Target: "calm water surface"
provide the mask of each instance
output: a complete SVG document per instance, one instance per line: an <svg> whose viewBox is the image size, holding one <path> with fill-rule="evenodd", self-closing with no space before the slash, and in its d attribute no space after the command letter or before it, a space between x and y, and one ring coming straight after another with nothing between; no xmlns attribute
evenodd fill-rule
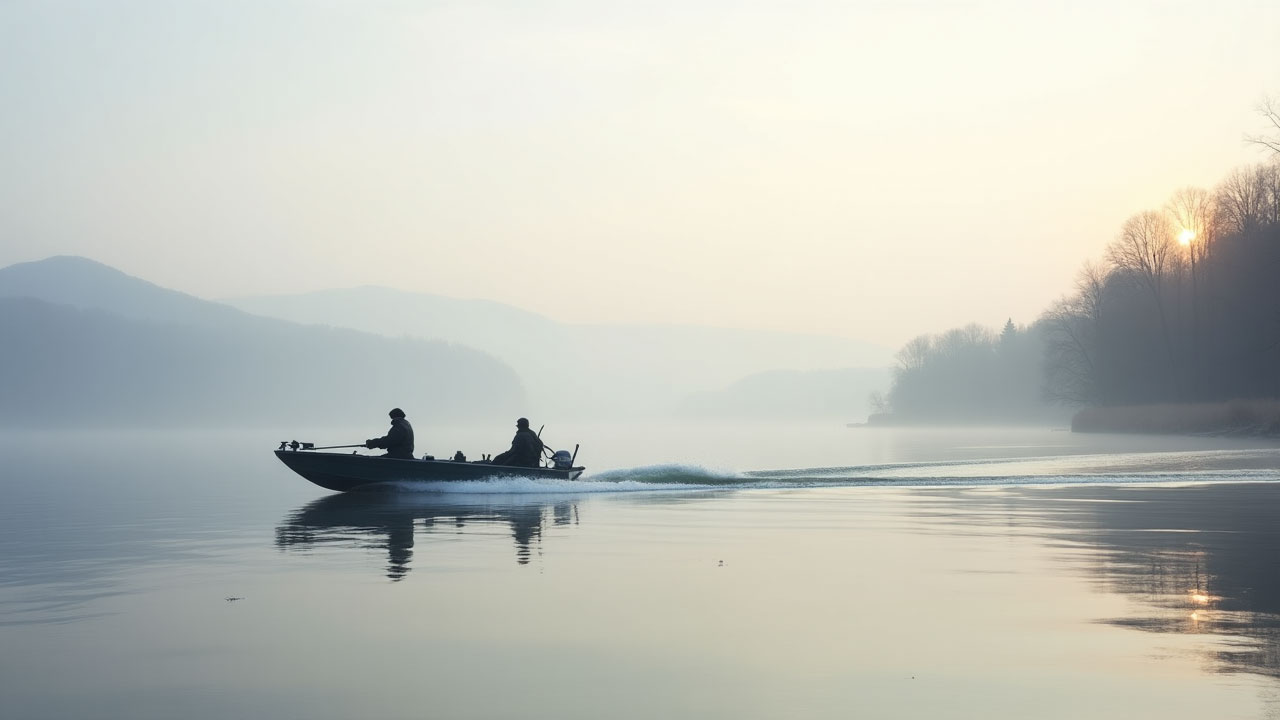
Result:
<svg viewBox="0 0 1280 720"><path fill-rule="evenodd" d="M1268 441L1072 435L1048 430L990 429L957 431L812 427L581 427L547 428L552 445L584 444L578 459L592 468L580 484L514 480L334 496L290 473L268 452L283 438L338 444L366 438L381 427L338 432L8 434L1 439L0 570L0 718L337 718L680 717L1280 718L1280 448ZM495 452L509 440L508 429L445 428L418 421L419 452Z"/></svg>

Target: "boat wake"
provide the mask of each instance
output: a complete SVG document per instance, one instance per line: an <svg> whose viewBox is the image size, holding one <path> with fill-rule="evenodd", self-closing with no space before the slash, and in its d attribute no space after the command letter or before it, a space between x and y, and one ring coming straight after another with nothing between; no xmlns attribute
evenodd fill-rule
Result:
<svg viewBox="0 0 1280 720"><path fill-rule="evenodd" d="M1128 456L1107 455L878 464L838 467L743 471L672 464L609 470L583 476L578 480L508 477L466 482L415 482L391 483L400 491L460 494L579 494L636 492L698 491L827 487L891 486L918 487L1045 485L1080 484L1147 484L1280 481L1273 455L1225 453L1160 453Z"/></svg>
<svg viewBox="0 0 1280 720"><path fill-rule="evenodd" d="M726 471L714 471L694 466L662 465L608 471L584 476L577 480L523 477L502 477L483 480L438 482L406 481L387 484L401 491L412 492L446 492L452 494L578 494L632 492L651 492L657 490L700 490L719 487L732 487L746 481L745 476Z"/></svg>

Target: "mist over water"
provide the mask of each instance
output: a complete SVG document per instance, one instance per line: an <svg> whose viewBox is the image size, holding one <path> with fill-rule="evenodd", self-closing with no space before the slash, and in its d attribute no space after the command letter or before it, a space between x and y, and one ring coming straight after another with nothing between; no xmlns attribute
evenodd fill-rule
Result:
<svg viewBox="0 0 1280 720"><path fill-rule="evenodd" d="M644 490L783 488L809 486L1100 483L1186 481L1247 481L1280 479L1280 442L1271 439L1080 434L1049 427L926 427L904 428L846 427L833 422L773 423L651 421L607 424L555 423L541 427L548 448L578 450L577 463L588 468L579 481L504 479L472 483L424 484L408 483L397 488L403 491L486 493L621 492ZM461 449L468 457L503 449L507 431L499 426L437 425L429 420L416 420L418 453L446 457ZM369 428L316 428L278 436L335 443L368 434Z"/></svg>
<svg viewBox="0 0 1280 720"><path fill-rule="evenodd" d="M520 477L464 482L397 482L369 489L373 492L416 492L461 495L589 494L597 493L825 487L892 486L932 487L1002 485L1119 484L1189 482L1258 482L1280 480L1280 451L1265 449L1079 456L1074 458L1050 457L1012 460L996 459L961 462L928 462L736 472L718 471L690 465L653 465L584 474L578 481Z"/></svg>
<svg viewBox="0 0 1280 720"><path fill-rule="evenodd" d="M1280 718L1280 235L1280 3L686 3L209 3L9 1L0 9L0 527L0 720L298 718L644 719L1051 718ZM508 449L517 416L586 471L574 481L519 476L467 482L414 482L418 470L483 477L492 466L462 466ZM291 440L355 455L383 443L398 460L284 456ZM415 447L378 442L393 406L407 412ZM335 494L345 484L334 466L365 467L385 482Z"/></svg>
<svg viewBox="0 0 1280 720"><path fill-rule="evenodd" d="M564 717L650 717L704 707L706 717L775 717L793 711L797 691L812 717L1027 716L1028 709L1062 708L1062 716L1255 717L1272 707L1277 669L1271 631L1280 615L1272 562L1277 553L1270 509L1280 504L1280 448L1266 440L1074 435L1050 429L878 429L820 425L635 425L547 426L542 434L554 448L580 445L578 461L589 468L580 483L519 478L456 484L393 483L364 492L328 493L292 473L269 453L284 438L340 442L369 435L370 427L252 432L9 433L0 439L6 500L0 511L0 695L12 717L418 717L424 692L440 716L517 717L548 706ZM425 418L417 426L424 452L492 452L509 440L507 427L437 426Z"/></svg>

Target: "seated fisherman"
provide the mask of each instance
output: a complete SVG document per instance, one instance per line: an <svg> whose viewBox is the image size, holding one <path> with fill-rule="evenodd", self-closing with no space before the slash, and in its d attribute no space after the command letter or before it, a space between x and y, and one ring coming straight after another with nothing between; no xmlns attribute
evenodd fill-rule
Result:
<svg viewBox="0 0 1280 720"><path fill-rule="evenodd" d="M399 408L394 408L389 413L391 420L391 427L387 435L379 438L365 440L365 448L385 448L387 451L383 457L407 459L413 459L414 443L414 435L412 427L405 417L404 411Z"/></svg>
<svg viewBox="0 0 1280 720"><path fill-rule="evenodd" d="M539 467L544 446L538 435L529 428L529 421L525 418L518 418L517 423L517 431L512 442L511 449L495 456L492 460L492 464L521 467Z"/></svg>

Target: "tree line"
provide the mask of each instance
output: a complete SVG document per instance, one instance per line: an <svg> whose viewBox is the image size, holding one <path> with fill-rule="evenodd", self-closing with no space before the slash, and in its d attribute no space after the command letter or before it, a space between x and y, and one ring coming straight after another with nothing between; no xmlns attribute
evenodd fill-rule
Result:
<svg viewBox="0 0 1280 720"><path fill-rule="evenodd" d="M973 422L1022 421L1040 419L1052 414L1053 409L1044 402L1041 391L1044 338L1041 324L1020 328L1010 319L999 333L975 323L934 335L920 335L909 342L897 353L891 388L886 396L872 395L871 404L876 413L906 421Z"/></svg>
<svg viewBox="0 0 1280 720"><path fill-rule="evenodd" d="M977 325L914 338L898 352L890 392L871 400L878 410L904 420L976 421L1036 419L1052 415L1052 407L1125 405L1280 397L1280 142L1267 137L1249 140L1277 152L1271 161L1234 169L1214 188L1181 187L1159 208L1142 211L1127 219L1101 259L1084 263L1071 290L1026 328L1008 322L1000 333ZM1263 105L1263 116L1280 130L1280 104Z"/></svg>
<svg viewBox="0 0 1280 720"><path fill-rule="evenodd" d="M1078 273L1074 291L1054 304L1040 319L1045 326L1044 391L1049 399L1084 405L1103 405L1206 401L1280 396L1280 253L1280 161L1236 169L1215 189L1182 188L1162 208L1138 213L1127 220L1101 261L1086 263Z"/></svg>

